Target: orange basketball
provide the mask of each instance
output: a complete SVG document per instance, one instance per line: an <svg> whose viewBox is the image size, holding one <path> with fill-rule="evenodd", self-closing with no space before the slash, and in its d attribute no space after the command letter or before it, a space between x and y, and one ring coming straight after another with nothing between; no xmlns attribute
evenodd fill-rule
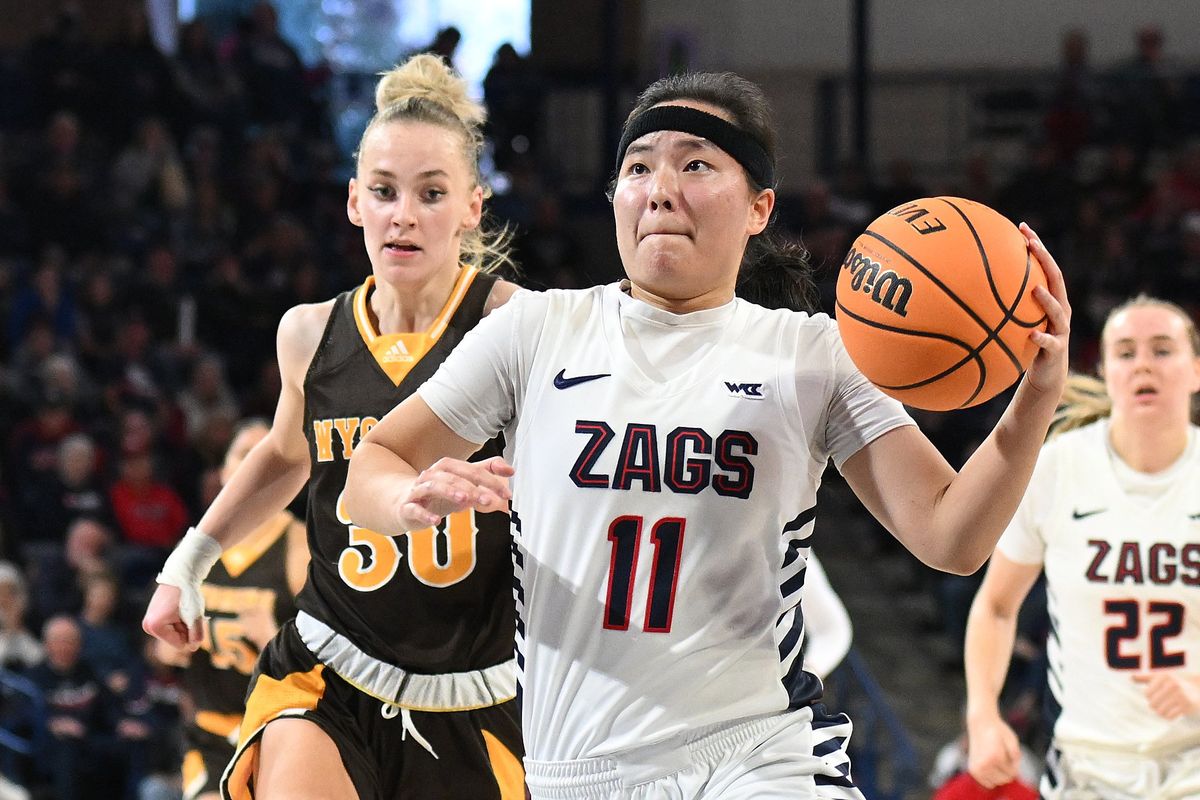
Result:
<svg viewBox="0 0 1200 800"><path fill-rule="evenodd" d="M848 353L864 375L886 393L911 406L933 411L963 408L986 401L1015 383L1039 350L1029 337L1031 330L1045 330L1046 319L1040 304L1031 296L1034 285L1045 285L1045 276L1017 227L990 207L954 196L919 199L894 208L879 217L856 239L841 266L837 282L837 323Z"/></svg>

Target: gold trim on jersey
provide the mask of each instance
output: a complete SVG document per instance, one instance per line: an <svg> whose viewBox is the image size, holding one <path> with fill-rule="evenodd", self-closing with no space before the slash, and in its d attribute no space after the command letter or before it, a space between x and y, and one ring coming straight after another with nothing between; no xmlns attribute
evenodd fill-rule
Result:
<svg viewBox="0 0 1200 800"><path fill-rule="evenodd" d="M221 556L221 563L231 578L237 578L247 569L284 534L295 519L290 512L282 511L259 527L240 542L224 551Z"/></svg>
<svg viewBox="0 0 1200 800"><path fill-rule="evenodd" d="M485 742L491 767L499 788L501 800L525 800L525 773L521 759L514 754L494 735L486 729L480 729Z"/></svg>
<svg viewBox="0 0 1200 800"><path fill-rule="evenodd" d="M238 800L254 800L251 788L259 754L258 750L262 733L268 723L279 718L302 715L315 709L325 692L324 664L317 664L310 671L290 673L281 680L260 674L249 696L239 744L221 779L222 796Z"/></svg>
<svg viewBox="0 0 1200 800"><path fill-rule="evenodd" d="M449 297L430 327L426 331L408 333L380 334L371 319L368 306L368 299L375 286L375 276L369 276L355 292L353 303L355 323L364 343L384 372L398 386L416 364L432 349L446 329L450 319L458 308L478 272L474 266L463 266Z"/></svg>
<svg viewBox="0 0 1200 800"><path fill-rule="evenodd" d="M237 744L237 736L242 720L242 715L234 713L222 713L211 711L196 711L194 723L200 729L230 741L233 746Z"/></svg>
<svg viewBox="0 0 1200 800"><path fill-rule="evenodd" d="M207 782L208 775L203 756L197 749L187 750L183 758L181 767L182 779L182 791L184 800L192 800L199 795Z"/></svg>

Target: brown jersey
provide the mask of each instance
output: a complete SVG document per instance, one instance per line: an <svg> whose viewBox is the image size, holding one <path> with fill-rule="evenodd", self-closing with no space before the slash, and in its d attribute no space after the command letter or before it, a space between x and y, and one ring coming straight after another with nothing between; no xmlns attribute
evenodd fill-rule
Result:
<svg viewBox="0 0 1200 800"><path fill-rule="evenodd" d="M202 586L208 620L206 635L201 647L192 657L183 678L197 708L197 724L216 717L242 715L248 681L259 655L259 648L246 634L242 619L248 614L265 613L273 615L276 628L293 617L297 611L287 572L290 533L303 524L285 510L260 527L246 539L226 550L209 573ZM215 726L203 726L224 737L227 733ZM304 546L298 540L294 546Z"/></svg>
<svg viewBox="0 0 1200 800"><path fill-rule="evenodd" d="M465 267L439 316L427 331L409 334L379 335L366 306L374 285L373 279L336 297L326 328L305 378L305 434L309 442L312 467L308 497L307 526L311 558L307 582L298 599L300 608L358 645L368 656L420 673L450 673L485 668L512 658L515 623L508 515L502 513L478 514L470 510L453 514L437 526L391 538L350 524L342 499L350 457L361 436L430 377L459 341L480 320L495 278ZM500 454L496 441L487 443L473 458L481 459Z"/></svg>

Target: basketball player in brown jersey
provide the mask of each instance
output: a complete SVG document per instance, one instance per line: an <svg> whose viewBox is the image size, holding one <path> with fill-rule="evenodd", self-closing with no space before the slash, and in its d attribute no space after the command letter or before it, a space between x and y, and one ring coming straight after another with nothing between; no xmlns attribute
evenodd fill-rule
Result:
<svg viewBox="0 0 1200 800"><path fill-rule="evenodd" d="M478 168L483 110L467 97L465 84L438 59L422 54L384 75L376 91L377 112L363 134L348 200L348 218L362 229L373 272L363 285L328 302L292 308L280 322L278 349L283 388L272 429L169 558L142 624L148 632L180 648L200 641L198 584L222 551L284 506L309 479L307 522L311 561L297 616L264 649L253 676L238 748L221 782L222 795L233 798L477 798L503 800L524 797L523 751L515 700L514 605L508 517L495 497L484 497L444 523L391 538L350 524L341 500L348 463L359 438L428 377L472 327L518 289L484 272L507 259L501 245L479 231L484 192ZM493 442L475 454L485 465L500 462Z"/></svg>
<svg viewBox="0 0 1200 800"><path fill-rule="evenodd" d="M284 623L296 615L295 596L303 586L309 558L303 522L284 509L225 552L208 575L202 587L208 619L200 649L190 654L158 641L159 656L163 661L185 667L183 677L194 712L185 726L186 749L183 764L183 800L219 800L219 779L233 755L243 714L248 681L259 654ZM250 450L268 434L269 423L255 419L244 422L233 437L221 470L221 485L227 484Z"/></svg>

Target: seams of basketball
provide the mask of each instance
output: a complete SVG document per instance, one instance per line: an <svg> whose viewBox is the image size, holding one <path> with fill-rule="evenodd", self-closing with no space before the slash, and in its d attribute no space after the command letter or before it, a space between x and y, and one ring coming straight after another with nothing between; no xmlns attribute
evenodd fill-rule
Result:
<svg viewBox="0 0 1200 800"><path fill-rule="evenodd" d="M1044 314L1034 321L1025 321L1014 315L1011 320L1015 324L1023 328L1030 329L1037 328L1047 321L1048 315ZM1021 292L1024 293L1024 287L1027 283L1030 273L1030 265L1032 258L1031 254L1027 250L1026 255L1026 283L1022 285Z"/></svg>
<svg viewBox="0 0 1200 800"><path fill-rule="evenodd" d="M839 312L843 312L852 319L880 330L911 336L940 340L963 348L967 353L960 361L933 376L911 384L897 385L876 384L882 389L897 391L916 389L932 383L954 372L969 361L974 361L979 374L977 386L968 399L961 404L959 408L968 406L981 391L986 382L986 367L979 355L987 340L976 349L966 342L943 334L916 330L890 325L859 315L845 306L840 301L835 303Z"/></svg>
<svg viewBox="0 0 1200 800"><path fill-rule="evenodd" d="M1019 360L1006 344L998 336L999 330L1007 320L1007 316L997 328L993 329L939 279L905 251L886 237L868 229L863 234L881 241L909 262L939 288L974 320L987 335L978 347L981 349L991 342L995 342L1010 360L1019 376L1022 370Z"/></svg>
<svg viewBox="0 0 1200 800"><path fill-rule="evenodd" d="M940 198L943 202L951 207L962 219L970 231L979 251L988 282L995 301L1000 308L1004 310L1005 315L997 329L998 330L1010 321L1024 328L1033 328L1041 324L1046 318L1045 314L1035 322L1028 322L1016 317L1015 311L1030 281L1031 271L1031 256L1027 248L1025 268L1021 284L1010 307L1008 306L1000 295L991 271L989 257L973 224L967 215L954 203L944 198ZM1021 371L1018 363L1018 373Z"/></svg>

